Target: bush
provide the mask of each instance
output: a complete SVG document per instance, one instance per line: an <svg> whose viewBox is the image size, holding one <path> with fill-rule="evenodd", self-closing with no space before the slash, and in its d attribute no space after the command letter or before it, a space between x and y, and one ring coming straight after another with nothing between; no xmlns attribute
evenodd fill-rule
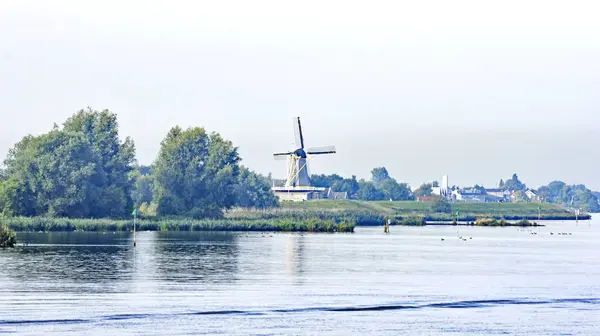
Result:
<svg viewBox="0 0 600 336"><path fill-rule="evenodd" d="M431 207L431 211L437 213L450 213L452 212L452 208L450 203L444 199L438 199L433 203Z"/></svg>
<svg viewBox="0 0 600 336"><path fill-rule="evenodd" d="M499 220L492 218L479 218L475 221L475 225L480 226L506 226L508 223L503 219Z"/></svg>
<svg viewBox="0 0 600 336"><path fill-rule="evenodd" d="M9 228L6 224L2 223L0 223L0 248L13 247L15 246L16 242L16 233Z"/></svg>
<svg viewBox="0 0 600 336"><path fill-rule="evenodd" d="M402 225L415 226L420 226L425 225L425 221L424 217L420 216L410 216L402 219L401 223Z"/></svg>

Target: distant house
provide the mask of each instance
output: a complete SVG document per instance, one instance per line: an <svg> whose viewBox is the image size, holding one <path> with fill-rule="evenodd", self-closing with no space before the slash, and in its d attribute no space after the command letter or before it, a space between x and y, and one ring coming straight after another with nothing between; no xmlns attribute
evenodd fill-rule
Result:
<svg viewBox="0 0 600 336"><path fill-rule="evenodd" d="M331 188L329 188L329 191L327 195L327 198L333 200L344 200L348 199L348 193L346 192L337 192L331 191Z"/></svg>
<svg viewBox="0 0 600 336"><path fill-rule="evenodd" d="M344 200L348 199L348 192L335 192L330 189L332 188L306 187L271 187L276 197L281 201L303 201L320 199Z"/></svg>
<svg viewBox="0 0 600 336"><path fill-rule="evenodd" d="M468 189L453 190L452 195L452 200L460 202L486 202L486 195L483 191L479 189L470 188Z"/></svg>
<svg viewBox="0 0 600 336"><path fill-rule="evenodd" d="M459 202L509 202L510 200L511 193L512 192L498 189L483 189L468 188L456 190L452 192L452 200Z"/></svg>
<svg viewBox="0 0 600 336"><path fill-rule="evenodd" d="M511 197L512 193L510 191L502 189L497 188L493 188L491 189L485 189L487 196L491 196L496 198L498 202L502 202L511 201Z"/></svg>
<svg viewBox="0 0 600 336"><path fill-rule="evenodd" d="M525 192L525 194L530 201L540 201L540 198L535 191L531 190L532 189L527 189Z"/></svg>

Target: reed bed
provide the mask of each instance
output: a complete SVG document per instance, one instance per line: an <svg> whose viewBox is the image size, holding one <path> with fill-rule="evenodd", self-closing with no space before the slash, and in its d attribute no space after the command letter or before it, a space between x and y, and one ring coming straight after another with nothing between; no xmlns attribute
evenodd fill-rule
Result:
<svg viewBox="0 0 600 336"><path fill-rule="evenodd" d="M203 220L181 219L171 218L173 219L141 219L136 222L136 230L143 231L269 231L302 232L353 232L356 223L344 220L323 220L316 218L298 220L293 218L256 219L234 220L227 219L217 220ZM87 231L94 232L98 231L115 232L133 230L133 220L89 219L52 218L42 217L13 217L0 219L0 223L15 231L26 232Z"/></svg>

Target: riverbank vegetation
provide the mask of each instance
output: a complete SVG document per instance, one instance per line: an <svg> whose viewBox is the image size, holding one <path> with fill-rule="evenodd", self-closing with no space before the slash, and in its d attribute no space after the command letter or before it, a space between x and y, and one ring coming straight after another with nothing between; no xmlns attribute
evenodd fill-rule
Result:
<svg viewBox="0 0 600 336"><path fill-rule="evenodd" d="M0 223L0 248L14 247L16 243L16 235L15 231L11 230L6 224L2 223Z"/></svg>
<svg viewBox="0 0 600 336"><path fill-rule="evenodd" d="M423 216L426 222L445 221L451 221L456 219L456 212L459 212L458 221L475 221L479 218L490 218L516 221L525 219L530 220L547 220L574 220L576 216L564 208L555 204L530 202L486 203L449 203L450 207L449 213L446 204L441 205L430 202L402 201L395 202L385 201L368 202L343 200L338 201L324 200L315 200L303 202L282 202L280 208L256 212L255 215L260 217L283 212L295 212L307 214L318 213L320 217L329 214L335 214L341 216L354 217L359 225L369 225L360 221L363 220L383 223L384 218L401 218L409 216ZM582 220L591 218L589 214L582 214L576 217ZM445 212L436 212L441 208Z"/></svg>
<svg viewBox="0 0 600 336"><path fill-rule="evenodd" d="M335 220L305 219L299 220L291 218L257 219L226 220L222 219L216 220L212 219L202 220L172 218L158 220L144 219L136 221L136 230L141 231L261 231L284 232L354 232L355 223L347 221ZM133 221L129 220L101 219L78 219L34 217L14 217L0 219L1 225L12 230L23 232L62 232L77 231L100 232L120 232L133 230Z"/></svg>
<svg viewBox="0 0 600 336"><path fill-rule="evenodd" d="M521 220L517 222L513 223L511 223L503 219L497 220L499 219L489 218L480 218L473 222L472 223L473 225L480 226L520 226L524 227L531 226L538 226L538 224L534 222L531 222L527 220Z"/></svg>

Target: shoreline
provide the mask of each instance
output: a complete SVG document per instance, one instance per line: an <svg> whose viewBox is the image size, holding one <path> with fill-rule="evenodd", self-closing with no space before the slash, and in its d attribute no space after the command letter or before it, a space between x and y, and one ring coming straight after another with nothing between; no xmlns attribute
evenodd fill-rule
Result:
<svg viewBox="0 0 600 336"><path fill-rule="evenodd" d="M410 201L376 201L372 202L341 200L313 200L294 203L282 202L281 207L264 209L233 208L227 211L222 219L195 219L180 217L159 217L142 214L138 217L136 228L139 231L219 231L294 232L354 232L354 227L369 226L382 226L386 223L395 226L510 226L544 226L544 221L585 221L591 219L591 215L586 213L576 215L568 210L553 204L543 203L453 203L451 211L444 213L431 212L430 203ZM133 218L121 219L87 219L40 217L0 217L0 223L6 224L13 230L18 232L101 231L110 232L133 231Z"/></svg>

